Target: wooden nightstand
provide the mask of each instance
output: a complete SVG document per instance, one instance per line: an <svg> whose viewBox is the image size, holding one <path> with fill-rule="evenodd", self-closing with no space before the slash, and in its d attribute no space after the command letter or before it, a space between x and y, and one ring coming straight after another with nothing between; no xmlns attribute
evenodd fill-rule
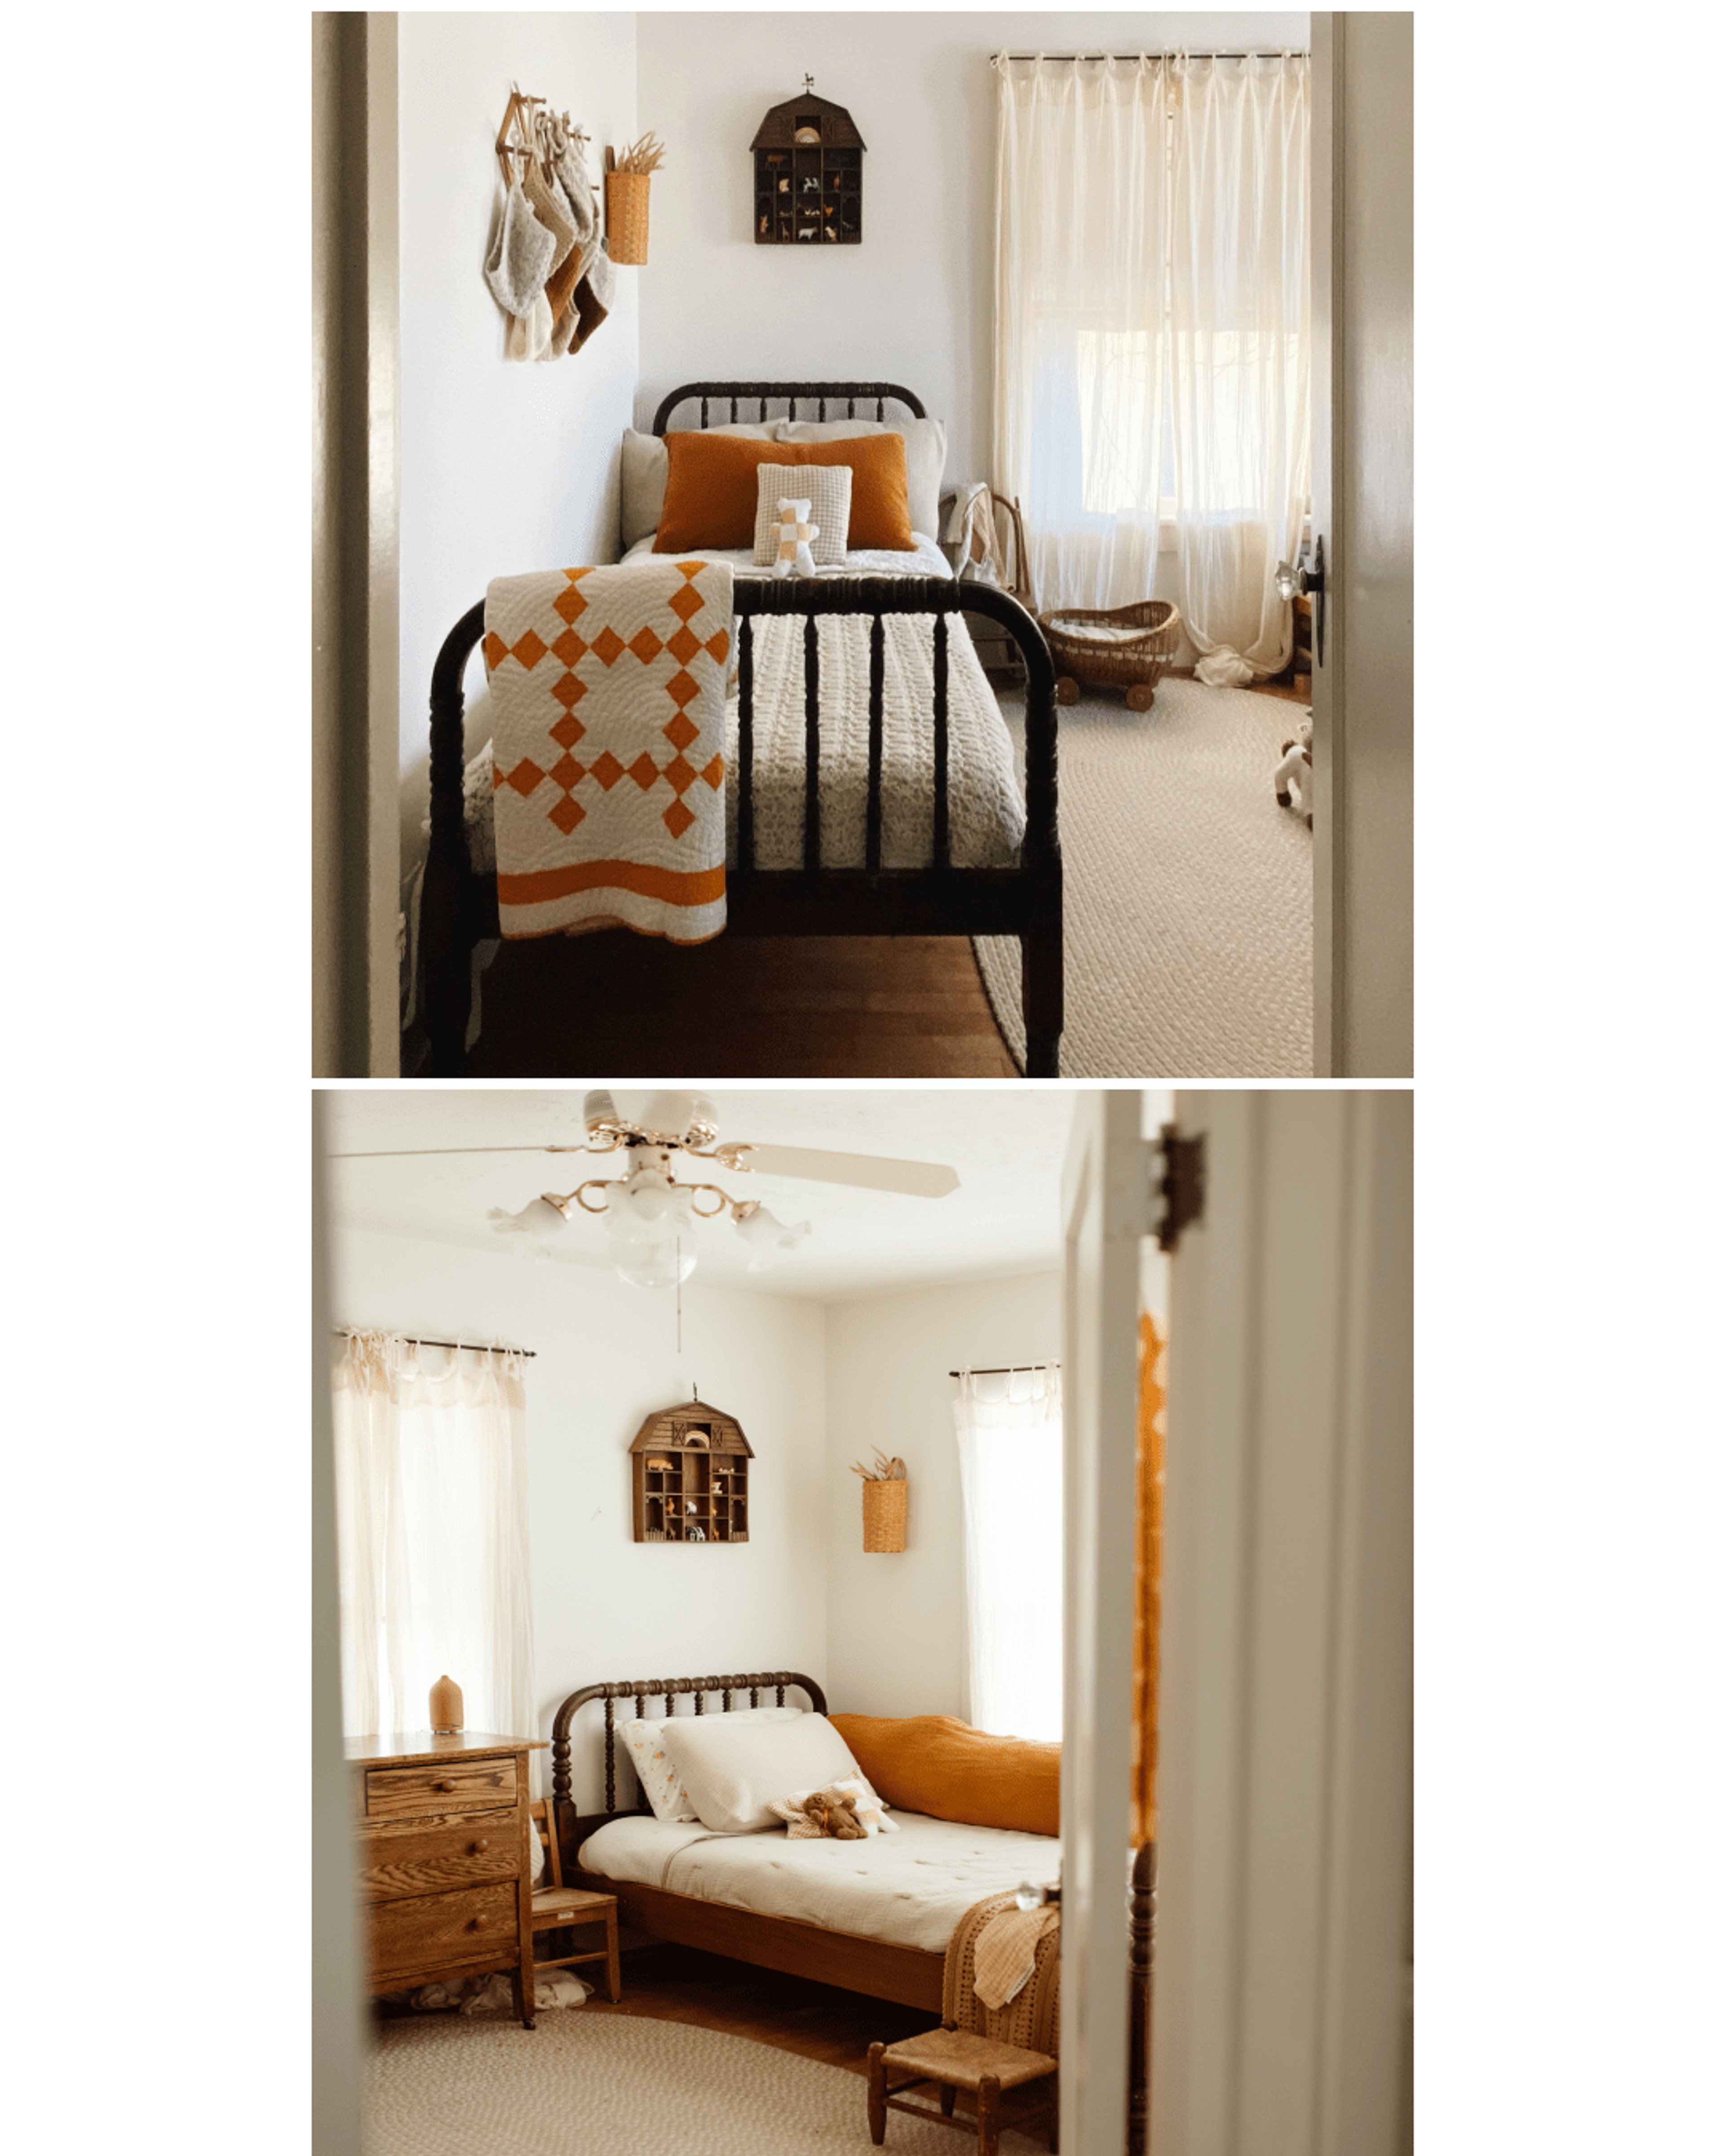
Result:
<svg viewBox="0 0 1725 2156"><path fill-rule="evenodd" d="M424 1732L348 1739L345 1753L354 1770L362 1890L368 1910L371 1982L376 1992L503 1969L511 1971L517 2015L526 2027L533 2027L532 1885L538 1842L530 1830L528 1762L531 1750L547 1748L543 1741L476 1732L444 1736Z"/></svg>

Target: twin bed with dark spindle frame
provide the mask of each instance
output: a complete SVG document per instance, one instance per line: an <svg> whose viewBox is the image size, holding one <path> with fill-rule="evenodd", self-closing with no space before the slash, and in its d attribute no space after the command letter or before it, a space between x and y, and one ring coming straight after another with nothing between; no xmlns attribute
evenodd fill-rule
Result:
<svg viewBox="0 0 1725 2156"><path fill-rule="evenodd" d="M739 792L736 858L726 866L727 934L749 936L1016 935L1021 946L1027 1077L1057 1077L1063 1018L1062 873L1057 814L1057 722L1052 660L1035 618L1005 592L953 578L875 574L810 579L736 578L739 727L733 781ZM473 947L499 933L495 877L470 869L465 824L463 673L485 630L483 600L449 633L434 665L431 698L431 834L420 909L431 1075L454 1075L465 1070ZM949 639L966 636L965 612L996 621L1016 646L1024 667L1024 832L1014 865L957 866L952 861L947 690ZM932 616L934 688L929 729L933 858L921 868L882 866L883 618L889 614ZM756 860L753 622L784 614L804 617L803 834L800 867L762 869ZM870 618L868 793L865 865L835 869L822 860L821 712L817 619L839 613ZM707 383L686 384L660 403L652 431L662 438L680 404L698 402L701 428L721 402L735 422L740 405L755 404L764 423L769 406L817 403L820 415L885 418L893 403L920 419L925 408L912 393L891 383Z"/></svg>

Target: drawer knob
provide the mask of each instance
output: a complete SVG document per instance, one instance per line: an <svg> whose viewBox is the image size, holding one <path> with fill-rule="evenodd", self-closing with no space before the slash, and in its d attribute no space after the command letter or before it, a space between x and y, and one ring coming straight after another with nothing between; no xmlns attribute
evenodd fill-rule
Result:
<svg viewBox="0 0 1725 2156"><path fill-rule="evenodd" d="M473 1845L474 1853L483 1853L489 1849L489 1840L481 1838Z"/></svg>
<svg viewBox="0 0 1725 2156"><path fill-rule="evenodd" d="M447 1779L438 1782L435 1785L439 1791L445 1792L452 1792L458 1787L454 1781Z"/></svg>
<svg viewBox="0 0 1725 2156"><path fill-rule="evenodd" d="M485 1915L475 1916L473 1921L474 1929L480 1929L487 1928L490 1919Z"/></svg>

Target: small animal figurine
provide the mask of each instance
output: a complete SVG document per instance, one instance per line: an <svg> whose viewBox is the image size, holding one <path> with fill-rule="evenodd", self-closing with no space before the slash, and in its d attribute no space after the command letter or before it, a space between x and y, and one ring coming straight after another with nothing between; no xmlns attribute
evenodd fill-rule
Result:
<svg viewBox="0 0 1725 2156"><path fill-rule="evenodd" d="M793 575L813 578L816 572L811 542L819 536L819 527L809 521L813 498L797 499L780 498L778 502L778 554L772 571L776 578Z"/></svg>
<svg viewBox="0 0 1725 2156"><path fill-rule="evenodd" d="M1312 827L1312 725L1309 720L1301 724L1296 737L1282 744L1282 759L1275 773L1276 795L1278 804L1285 808L1294 806L1291 789L1297 787L1299 796L1298 806L1304 813L1308 829Z"/></svg>

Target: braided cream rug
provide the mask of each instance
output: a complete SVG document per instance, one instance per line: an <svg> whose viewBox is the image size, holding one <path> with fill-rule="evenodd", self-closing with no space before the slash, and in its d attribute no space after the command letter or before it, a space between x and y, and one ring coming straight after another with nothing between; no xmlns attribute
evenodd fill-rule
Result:
<svg viewBox="0 0 1725 2156"><path fill-rule="evenodd" d="M591 2014L575 2009L542 2010L531 2033L512 2021L441 2014L382 2025L370 2064L365 2136L367 2156L867 2156L866 2081L859 2074L726 2033L634 2016ZM951 2129L888 2113L888 2156L956 2156ZM1044 2142L1011 2132L1001 2137L1002 2151L1027 2156Z"/></svg>
<svg viewBox="0 0 1725 2156"><path fill-rule="evenodd" d="M1121 693L1101 690L1059 711L1059 792L1065 898L1065 1021L1060 1070L1065 1077L1168 1079L1312 1075L1312 839L1302 817L1276 803L1272 773L1307 709L1291 700L1165 679L1148 714L1127 711ZM975 947L998 1024L1022 1067L1024 1041L1017 939L975 938ZM1000 697L1022 762L1022 692Z"/></svg>

